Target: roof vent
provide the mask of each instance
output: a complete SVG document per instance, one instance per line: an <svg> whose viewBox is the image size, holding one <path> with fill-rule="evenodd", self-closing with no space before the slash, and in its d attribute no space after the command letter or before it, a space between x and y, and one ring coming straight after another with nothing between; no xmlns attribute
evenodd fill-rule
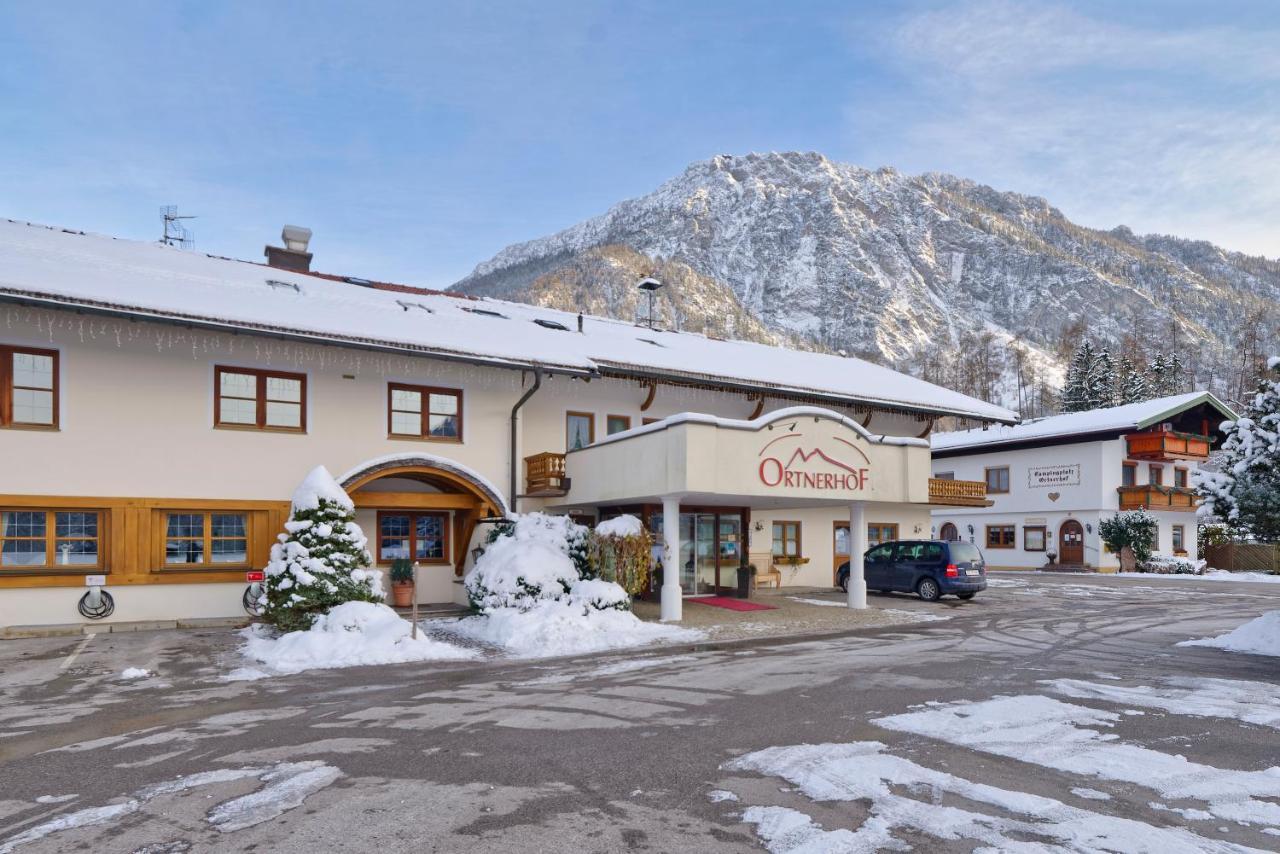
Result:
<svg viewBox="0 0 1280 854"><path fill-rule="evenodd" d="M474 314L487 316L504 319L508 319L507 316L499 312L490 309L467 307L463 307L463 310Z"/></svg>
<svg viewBox="0 0 1280 854"><path fill-rule="evenodd" d="M654 340L646 338L637 338L638 341L662 348L666 346Z"/></svg>
<svg viewBox="0 0 1280 854"><path fill-rule="evenodd" d="M301 293L301 287L295 283L269 279L265 281L267 285L274 289L283 290L292 290L297 293Z"/></svg>
<svg viewBox="0 0 1280 854"><path fill-rule="evenodd" d="M312 255L308 250L312 233L310 229L286 224L282 230L281 237L285 245L283 248L267 245L264 250L269 266L296 272L309 272Z"/></svg>
<svg viewBox="0 0 1280 854"><path fill-rule="evenodd" d="M541 318L536 318L532 321L538 325L548 329L563 331L570 331L567 327L560 323L552 320Z"/></svg>

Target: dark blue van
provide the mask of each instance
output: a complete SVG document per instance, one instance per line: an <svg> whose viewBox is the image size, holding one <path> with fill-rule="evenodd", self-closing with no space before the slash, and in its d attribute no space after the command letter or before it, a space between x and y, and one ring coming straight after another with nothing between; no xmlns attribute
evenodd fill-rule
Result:
<svg viewBox="0 0 1280 854"><path fill-rule="evenodd" d="M971 543L934 540L917 541L895 541L878 545L864 554L864 576L869 591L914 593L927 601L935 601L944 595L955 595L961 599L971 599L980 591L986 589L985 562L979 549ZM837 580L840 587L847 591L850 564L846 562L839 567Z"/></svg>

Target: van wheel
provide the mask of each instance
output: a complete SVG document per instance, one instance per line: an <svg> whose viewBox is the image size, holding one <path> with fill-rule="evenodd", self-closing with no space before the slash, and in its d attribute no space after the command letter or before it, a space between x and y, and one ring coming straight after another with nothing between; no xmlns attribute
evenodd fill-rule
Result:
<svg viewBox="0 0 1280 854"><path fill-rule="evenodd" d="M973 599L976 594L975 592L968 592L964 593L957 594L957 597L962 600L969 600Z"/></svg>
<svg viewBox="0 0 1280 854"><path fill-rule="evenodd" d="M941 591L937 582L931 578L926 578L921 580L917 587L917 594L922 600L931 602L936 601L941 597Z"/></svg>

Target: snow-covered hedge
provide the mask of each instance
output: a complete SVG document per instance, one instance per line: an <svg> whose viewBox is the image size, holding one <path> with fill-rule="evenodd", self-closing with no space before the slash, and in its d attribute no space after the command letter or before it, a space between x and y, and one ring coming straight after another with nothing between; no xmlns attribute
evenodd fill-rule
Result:
<svg viewBox="0 0 1280 854"><path fill-rule="evenodd" d="M586 562L588 530L567 517L533 513L513 517L500 526L463 582L472 608L486 614L505 607L524 611L543 601L561 601L578 603L587 609L629 609L630 597L620 586L594 578L595 573L581 568Z"/></svg>
<svg viewBox="0 0 1280 854"><path fill-rule="evenodd" d="M1187 574L1200 575L1204 573L1207 563L1203 560L1193 561L1185 557L1157 554L1152 555L1138 566L1139 571L1160 574Z"/></svg>
<svg viewBox="0 0 1280 854"><path fill-rule="evenodd" d="M588 559L593 571L598 577L615 583L632 595L637 595L648 589L652 548L652 538L639 519L632 515L621 515L600 523L590 535L588 542Z"/></svg>

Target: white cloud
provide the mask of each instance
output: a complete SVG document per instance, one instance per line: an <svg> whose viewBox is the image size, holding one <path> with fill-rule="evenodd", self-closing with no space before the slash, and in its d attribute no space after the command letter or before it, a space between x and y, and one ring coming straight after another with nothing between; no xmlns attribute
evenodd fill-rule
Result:
<svg viewBox="0 0 1280 854"><path fill-rule="evenodd" d="M955 5L902 19L887 39L895 64L908 80L906 97L862 99L849 113L857 134L880 140L874 154L905 169L949 171L1006 189L1042 195L1080 223L1104 228L1124 223L1139 231L1165 232L1209 240L1242 251L1280 257L1280 169L1280 114L1273 108L1280 93L1280 52L1273 50L1280 33L1229 27L1143 29L1086 15L1058 5L981 2Z"/></svg>

